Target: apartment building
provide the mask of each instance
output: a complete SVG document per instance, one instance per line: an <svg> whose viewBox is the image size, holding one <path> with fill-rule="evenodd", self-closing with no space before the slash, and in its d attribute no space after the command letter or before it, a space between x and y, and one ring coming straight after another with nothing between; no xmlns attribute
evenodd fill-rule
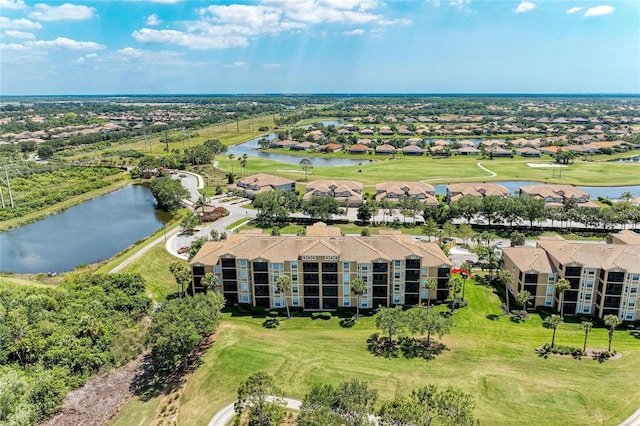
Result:
<svg viewBox="0 0 640 426"><path fill-rule="evenodd" d="M630 231L624 231L614 235L612 244L568 241L560 237L541 237L537 242L537 247L511 247L503 249L503 269L511 273L512 280L508 285L512 294L516 296L522 291L527 290L533 295L533 306L545 306L560 309L560 297L554 289L558 279L565 278L570 284L571 288L562 295L564 314L569 315L591 314L600 317L610 314L617 315L621 320L630 321L640 319L640 236Z"/></svg>
<svg viewBox="0 0 640 426"><path fill-rule="evenodd" d="M490 183L457 183L447 185L447 202L451 202L468 195L482 198L486 196L498 196L506 198L511 196L511 191L503 186L498 184Z"/></svg>
<svg viewBox="0 0 640 426"><path fill-rule="evenodd" d="M279 190L287 192L295 191L295 182L292 180L273 175L262 173L259 173L239 179L235 184L228 187L230 191L239 191L243 196L252 198L261 193L274 190Z"/></svg>
<svg viewBox="0 0 640 426"><path fill-rule="evenodd" d="M217 275L228 304L246 303L267 308L285 307L285 303L308 310L333 310L339 307L356 307L357 299L351 292L351 282L359 277L367 283L367 293L361 297L361 308L374 308L380 306L413 305L431 300L445 300L449 294L448 283L452 263L436 244L418 241L397 231L383 231L378 235L367 236L342 236L339 228L318 223L307 228L306 236L270 236L259 231L249 231L231 235L227 241L206 242L191 262L193 278L191 292L202 291L200 283L206 272ZM291 278L291 290L285 294L278 293L273 285L281 274ZM423 287L430 278L437 279L437 288L428 293Z"/></svg>

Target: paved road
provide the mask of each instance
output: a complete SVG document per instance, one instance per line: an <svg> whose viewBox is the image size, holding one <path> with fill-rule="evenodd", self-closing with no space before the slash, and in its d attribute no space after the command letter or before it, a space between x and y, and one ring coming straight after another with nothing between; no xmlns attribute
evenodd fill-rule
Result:
<svg viewBox="0 0 640 426"><path fill-rule="evenodd" d="M233 418L235 416L234 405L235 401L225 406L212 417L207 426L226 426ZM283 398L287 405L286 406L287 409L295 410L299 410L301 405L301 401L296 399L287 398Z"/></svg>
<svg viewBox="0 0 640 426"><path fill-rule="evenodd" d="M640 426L640 409L637 410L637 411L619 425L620 426Z"/></svg>

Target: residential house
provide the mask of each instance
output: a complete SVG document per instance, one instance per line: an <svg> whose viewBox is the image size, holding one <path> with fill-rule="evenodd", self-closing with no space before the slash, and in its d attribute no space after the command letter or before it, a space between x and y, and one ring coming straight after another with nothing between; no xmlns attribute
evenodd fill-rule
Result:
<svg viewBox="0 0 640 426"><path fill-rule="evenodd" d="M490 196L498 196L506 198L512 195L508 189L501 185L492 183L457 183L447 185L447 202L454 201L466 195L481 197Z"/></svg>
<svg viewBox="0 0 640 426"><path fill-rule="evenodd" d="M482 153L482 151L475 147L463 147L456 150L459 155L465 155L469 156L474 155L478 155Z"/></svg>
<svg viewBox="0 0 640 426"><path fill-rule="evenodd" d="M206 273L213 273L218 279L228 306L243 303L266 308L300 307L306 310L335 310L339 308L355 308L358 302L351 289L351 283L358 278L367 282L367 291L360 299L360 308L375 308L379 306L405 305L412 306L423 303L428 299L444 300L449 297L448 283L452 264L436 243L421 242L399 232L382 230L377 236L341 236L339 229L318 223L307 228L306 236L283 235L273 236L254 231L231 234L227 240L206 242L190 262L192 277L191 293L204 291L201 282ZM283 294L276 291L275 282L282 274L290 277L291 289ZM428 292L424 289L427 279L437 279L437 288Z"/></svg>
<svg viewBox="0 0 640 426"><path fill-rule="evenodd" d="M544 199L547 205L553 207L563 207L569 199L573 198L576 202L578 204L585 207L599 207L589 200L590 194L571 185L555 184L538 184L520 187L520 196L527 196Z"/></svg>
<svg viewBox="0 0 640 426"><path fill-rule="evenodd" d="M438 205L438 201L435 195L435 191L433 186L422 182L400 181L390 181L388 182L380 183L376 185L376 194L375 199L379 201L386 199L393 202L397 202L404 197L414 197L427 204L427 205L434 206Z"/></svg>
<svg viewBox="0 0 640 426"><path fill-rule="evenodd" d="M369 150L366 145L358 144L353 144L349 149L349 153L352 154L358 154L362 155L363 154L367 154Z"/></svg>
<svg viewBox="0 0 640 426"><path fill-rule="evenodd" d="M388 126L381 126L378 131L379 135L383 136L387 136L394 135L394 131Z"/></svg>
<svg viewBox="0 0 640 426"><path fill-rule="evenodd" d="M252 198L261 193L273 190L279 190L287 192L295 191L295 182L291 180L277 176L263 173L258 173L238 180L232 185L228 187L230 191L239 191L243 196Z"/></svg>
<svg viewBox="0 0 640 426"><path fill-rule="evenodd" d="M542 152L534 148L530 147L524 147L516 149L516 154L521 156L524 157L540 157L542 156Z"/></svg>
<svg viewBox="0 0 640 426"><path fill-rule="evenodd" d="M339 152L342 150L342 146L339 144L331 143L320 146L317 151L329 153L335 152Z"/></svg>
<svg viewBox="0 0 640 426"><path fill-rule="evenodd" d="M306 141L308 142L303 142L292 145L290 147L291 150L300 151L308 151L317 148L319 145L316 143L310 142Z"/></svg>
<svg viewBox="0 0 640 426"><path fill-rule="evenodd" d="M315 196L329 196L335 198L342 207L359 207L363 202L363 187L362 183L350 180L317 180L308 183L306 187L306 192L303 196L303 200L307 200Z"/></svg>
<svg viewBox="0 0 640 426"><path fill-rule="evenodd" d="M396 148L391 145L387 144L383 144L376 147L375 150L376 154L385 155L390 155L395 153L396 149Z"/></svg>
<svg viewBox="0 0 640 426"><path fill-rule="evenodd" d="M420 156L424 154L424 153L423 149L416 145L408 145L400 149L404 155L411 156Z"/></svg>

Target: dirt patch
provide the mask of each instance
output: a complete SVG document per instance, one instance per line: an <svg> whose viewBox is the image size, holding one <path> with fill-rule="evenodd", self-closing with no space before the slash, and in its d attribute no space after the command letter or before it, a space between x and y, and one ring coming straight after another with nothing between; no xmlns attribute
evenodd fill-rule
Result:
<svg viewBox="0 0 640 426"><path fill-rule="evenodd" d="M138 374L143 361L144 355L140 356L119 368L112 370L108 373L91 379L84 386L69 393L63 402L58 412L41 424L45 426L87 426L107 424L127 401L133 396L132 383Z"/></svg>

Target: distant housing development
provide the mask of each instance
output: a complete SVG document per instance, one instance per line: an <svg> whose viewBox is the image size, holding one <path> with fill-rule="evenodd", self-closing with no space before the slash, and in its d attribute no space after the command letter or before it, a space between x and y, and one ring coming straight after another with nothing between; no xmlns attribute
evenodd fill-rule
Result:
<svg viewBox="0 0 640 426"><path fill-rule="evenodd" d="M560 237L541 237L537 242L537 247L509 247L504 249L503 269L512 275L510 290L514 296L525 290L530 292L533 297L533 306L545 306L559 309L562 302L564 315L592 314L601 317L610 314L614 315L625 321L632 321L640 318L640 235L627 230L613 235L611 244L568 241ZM563 278L569 281L571 288L560 296L555 289L556 283Z"/></svg>
<svg viewBox="0 0 640 426"><path fill-rule="evenodd" d="M449 295L448 284L452 263L437 244L418 241L397 231L380 231L379 235L366 236L341 236L339 228L318 223L307 228L306 236L272 236L255 231L233 234L226 241L206 242L191 262L193 278L191 292L202 291L201 281L206 273L214 273L220 282L228 304L244 303L267 308L285 307L285 296L290 306L301 307L307 310L333 310L339 307L356 307L357 300L351 289L351 282L359 277L367 283L367 293L361 297L361 308L370 308L400 304L414 305L430 299L445 300ZM281 274L291 278L291 290L285 294L278 293L273 285ZM430 278L437 280L437 289L428 291L423 287Z"/></svg>

